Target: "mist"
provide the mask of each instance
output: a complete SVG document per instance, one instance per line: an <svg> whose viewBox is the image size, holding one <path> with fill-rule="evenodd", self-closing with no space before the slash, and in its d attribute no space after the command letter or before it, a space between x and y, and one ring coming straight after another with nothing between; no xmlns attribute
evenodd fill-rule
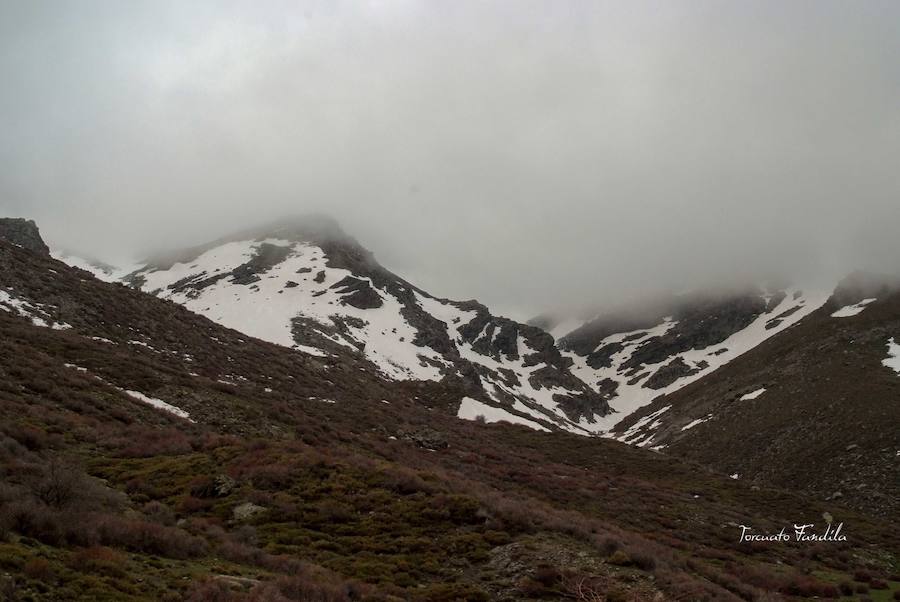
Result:
<svg viewBox="0 0 900 602"><path fill-rule="evenodd" d="M0 15L0 215L35 218L48 244L114 262L154 251L192 245L284 215L326 213L334 217L387 267L433 294L458 299L476 298L503 313L524 319L552 307L613 303L653 290L690 288L775 277L831 283L854 268L900 273L900 3L885 2L553 2L2 2Z"/></svg>

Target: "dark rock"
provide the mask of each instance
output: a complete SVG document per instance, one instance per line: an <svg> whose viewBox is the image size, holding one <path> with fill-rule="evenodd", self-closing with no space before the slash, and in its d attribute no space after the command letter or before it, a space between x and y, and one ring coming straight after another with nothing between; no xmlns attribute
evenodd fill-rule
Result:
<svg viewBox="0 0 900 602"><path fill-rule="evenodd" d="M422 427L417 429L409 431L401 431L399 434L401 439L412 442L420 447L433 450L444 449L450 446L443 434L429 427Z"/></svg>
<svg viewBox="0 0 900 602"><path fill-rule="evenodd" d="M231 271L233 283L246 285L254 283L260 280L260 276L276 265L284 261L291 252L291 248L267 243L263 243L258 246L254 255L249 261Z"/></svg>
<svg viewBox="0 0 900 602"><path fill-rule="evenodd" d="M673 383L680 378L696 373L702 368L698 367L691 367L687 365L682 358L678 357L658 369L644 384L645 387L653 389L661 389Z"/></svg>
<svg viewBox="0 0 900 602"><path fill-rule="evenodd" d="M722 342L733 334L745 328L766 310L766 304L763 298L757 294L736 294L727 297L709 300L695 300L681 308L673 315L678 323L663 336L651 338L637 348L632 355L622 366L628 368L659 363L675 355L693 349L702 349Z"/></svg>
<svg viewBox="0 0 900 602"><path fill-rule="evenodd" d="M646 372L641 372L635 375L634 377L627 381L627 383L630 387L634 385L648 375L648 372L644 371Z"/></svg>
<svg viewBox="0 0 900 602"><path fill-rule="evenodd" d="M342 294L341 300L341 304L348 305L361 309L372 309L381 307L383 304L383 299L367 280L347 276L330 287Z"/></svg>
<svg viewBox="0 0 900 602"><path fill-rule="evenodd" d="M797 305L768 320L765 326L767 330L774 328L778 326L788 317L799 311L802 307L801 305Z"/></svg>
<svg viewBox="0 0 900 602"><path fill-rule="evenodd" d="M625 348L622 343L615 342L606 344L588 355L585 362L591 367L596 369L603 368L607 368L612 366L612 356L616 353Z"/></svg>
<svg viewBox="0 0 900 602"><path fill-rule="evenodd" d="M36 253L45 255L49 255L50 251L48 247L41 238L38 227L34 221L21 218L0 218L0 239L4 240Z"/></svg>
<svg viewBox="0 0 900 602"><path fill-rule="evenodd" d="M326 275L324 270L322 270L318 272L314 278L315 283L320 283L324 282Z"/></svg>
<svg viewBox="0 0 900 602"><path fill-rule="evenodd" d="M287 288L294 288L300 285L296 282L290 280L285 283L284 287Z"/></svg>

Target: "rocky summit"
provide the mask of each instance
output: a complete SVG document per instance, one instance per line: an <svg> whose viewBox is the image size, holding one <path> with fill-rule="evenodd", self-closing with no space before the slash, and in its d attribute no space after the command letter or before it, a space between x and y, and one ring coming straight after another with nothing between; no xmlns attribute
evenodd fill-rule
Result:
<svg viewBox="0 0 900 602"><path fill-rule="evenodd" d="M41 237L39 230L36 224L33 220L27 220L23 218L0 218L0 240L4 240L36 253L49 254L50 250Z"/></svg>

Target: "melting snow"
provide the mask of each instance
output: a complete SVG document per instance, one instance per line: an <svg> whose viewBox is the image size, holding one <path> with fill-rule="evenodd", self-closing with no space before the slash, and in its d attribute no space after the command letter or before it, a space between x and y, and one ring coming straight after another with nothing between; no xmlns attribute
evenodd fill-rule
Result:
<svg viewBox="0 0 900 602"><path fill-rule="evenodd" d="M481 415L487 423L503 421L517 424L521 424L533 429L543 431L548 431L548 429L537 423L511 413L503 409L487 405L477 400L468 397L464 397L461 402L457 417L468 420L475 420Z"/></svg>
<svg viewBox="0 0 900 602"><path fill-rule="evenodd" d="M711 419L712 417L712 413L703 418L696 419L687 424L681 428L681 431L685 431L694 427Z"/></svg>
<svg viewBox="0 0 900 602"><path fill-rule="evenodd" d="M169 412L179 417L187 419L193 422L190 418L189 413L177 407L158 399L150 397L140 392L131 390L123 390L127 395L137 400L141 401L159 409Z"/></svg>
<svg viewBox="0 0 900 602"><path fill-rule="evenodd" d="M640 432L643 428L649 424L648 430L653 430L658 427L662 422L656 419L670 409L672 405L668 405L644 417L639 420L623 434L616 439L629 443L635 443L641 446L645 446L652 441L652 434L645 434ZM651 425L651 421L654 421Z"/></svg>
<svg viewBox="0 0 900 602"><path fill-rule="evenodd" d="M72 329L71 325L61 322L56 322L51 319L49 314L44 305L36 303L31 303L17 297L5 290L0 289L0 309L10 313L14 312L20 316L30 319L33 325L43 327L49 327L56 330L61 330Z"/></svg>
<svg viewBox="0 0 900 602"><path fill-rule="evenodd" d="M705 376L797 322L823 305L831 293L802 291L795 286L785 290L785 297L777 306L769 308L744 329L733 334L724 341L702 349L693 349L671 356L656 364L644 365L630 376L618 371L623 362L627 361L638 347L648 339L663 335L677 323L668 317L654 328L610 335L596 347L599 348L610 343L622 343L623 349L612 355L611 367L596 369L588 366L586 358L570 352L564 353L574 361L572 372L581 379L595 387L597 382L609 379L619 384L616 393L609 402L613 412L592 424L583 422L579 425L590 431L605 434L622 419L662 395L671 393ZM654 374L660 367L679 357L689 366L698 370L693 374L680 378L666 387L655 390L642 386L646 377L630 385L636 374L645 373ZM766 325L773 318L799 305L800 309L783 319L777 326L767 329ZM646 333L639 337L625 342L626 337ZM702 368L700 362L706 362L708 367Z"/></svg>
<svg viewBox="0 0 900 602"><path fill-rule="evenodd" d="M744 401L751 400L755 399L762 395L767 389L765 388L760 388L744 395L740 399L740 401Z"/></svg>
<svg viewBox="0 0 900 602"><path fill-rule="evenodd" d="M345 269L327 267L325 254L320 247L285 240L271 239L265 241L248 240L226 243L202 254L191 262L175 264L169 269L140 273L145 279L142 289L148 292L157 292L221 324L261 339L323 357L323 351L294 341L291 320L296 317L307 318L322 325L322 334L337 343L356 349L353 342L365 342L364 354L387 376L395 379L438 380L442 377L440 367L447 364L439 354L427 347L413 345L417 332L401 315L402 303L369 280L368 285L381 297L383 305L379 308L361 309L340 303L347 291L331 287L348 276L367 281ZM199 291L173 292L167 288L181 280L201 280L248 262L262 243L291 248L288 257L267 271L260 280L247 287L233 283L231 277L223 278ZM346 332L342 335L329 335L335 315L352 320L345 322ZM315 277L321 270L325 280L316 283ZM298 286L285 286L290 280Z"/></svg>
<svg viewBox="0 0 900 602"><path fill-rule="evenodd" d="M831 317L841 318L850 317L857 315L863 311L867 305L877 300L876 298L867 298L855 304L845 306L831 314Z"/></svg>
<svg viewBox="0 0 900 602"><path fill-rule="evenodd" d="M900 344L895 343L893 336L887 344L888 350L888 357L882 361L883 365L894 370L896 373L900 374Z"/></svg>

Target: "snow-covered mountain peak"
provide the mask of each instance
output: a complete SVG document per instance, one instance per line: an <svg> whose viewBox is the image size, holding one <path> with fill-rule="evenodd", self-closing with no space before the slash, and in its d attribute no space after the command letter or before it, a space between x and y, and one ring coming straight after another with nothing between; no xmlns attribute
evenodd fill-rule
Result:
<svg viewBox="0 0 900 602"><path fill-rule="evenodd" d="M348 353L366 358L382 376L393 380L438 381L450 384L471 402L458 410L461 416L471 412L472 401L543 428L560 428L584 434L609 410L602 393L594 390L570 371L572 360L562 355L549 334L538 328L493 315L477 301L460 302L434 297L380 266L371 253L328 218L315 217L249 230L191 249L158 257L121 279L129 285L181 304L219 323L250 335L315 356L325 365Z"/></svg>

